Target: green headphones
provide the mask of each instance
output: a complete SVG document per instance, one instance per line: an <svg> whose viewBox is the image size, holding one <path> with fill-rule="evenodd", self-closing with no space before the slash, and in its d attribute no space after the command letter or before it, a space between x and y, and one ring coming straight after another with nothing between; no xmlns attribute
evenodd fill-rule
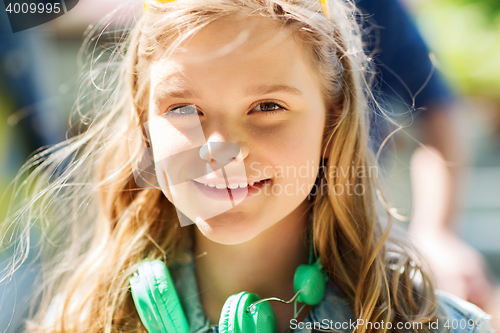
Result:
<svg viewBox="0 0 500 333"><path fill-rule="evenodd" d="M135 274L130 279L130 283L132 295L135 305L142 322L149 333L189 333L189 327L171 276L164 262L160 260L155 260L142 263ZM224 304L219 321L219 333L273 333L278 332L277 323L273 309L269 303L260 299L257 294L245 292L241 292L229 297ZM297 297L296 301L312 306L320 303L324 297L328 277L321 271L322 267L318 259L316 263L308 265L300 265L294 275L294 289Z"/></svg>

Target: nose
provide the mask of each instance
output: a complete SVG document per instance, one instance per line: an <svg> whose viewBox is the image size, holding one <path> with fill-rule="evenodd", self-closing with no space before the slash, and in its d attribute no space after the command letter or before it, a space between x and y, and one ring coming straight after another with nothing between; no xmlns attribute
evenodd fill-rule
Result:
<svg viewBox="0 0 500 333"><path fill-rule="evenodd" d="M199 155L202 160L206 161L210 164L213 171L223 167L239 157L242 161L246 159L249 153L248 140L250 137L246 130L241 125L237 119L233 119L231 112L221 112L214 115L212 120L205 123L203 127L203 133L206 141L204 145L199 148Z"/></svg>
<svg viewBox="0 0 500 333"><path fill-rule="evenodd" d="M200 148L199 153L200 158L212 164L212 169L217 169L228 164L235 159L239 155L240 151L240 146L234 143L228 142L209 141Z"/></svg>

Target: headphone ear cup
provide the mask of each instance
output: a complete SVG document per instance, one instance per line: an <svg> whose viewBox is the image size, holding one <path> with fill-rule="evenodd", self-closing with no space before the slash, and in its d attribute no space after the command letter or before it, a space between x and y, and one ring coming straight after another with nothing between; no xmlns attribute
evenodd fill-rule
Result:
<svg viewBox="0 0 500 333"><path fill-rule="evenodd" d="M295 272L294 279L294 291L297 293L300 289L301 291L297 298L297 301L312 306L319 304L324 298L326 291L326 281L328 280L328 276L323 273L321 265L317 263L310 265L300 265Z"/></svg>
<svg viewBox="0 0 500 333"><path fill-rule="evenodd" d="M235 327L236 316L237 304L239 299L240 294L236 294L229 297L224 304L221 313L219 321L219 333L232 333L236 332Z"/></svg>
<svg viewBox="0 0 500 333"><path fill-rule="evenodd" d="M138 273L130 279L132 294L137 310L142 321L149 333L188 333L189 329L187 321L182 309L173 281L167 268L163 261L157 260L142 263L138 270Z"/></svg>
<svg viewBox="0 0 500 333"><path fill-rule="evenodd" d="M278 333L278 328L276 318L273 310L271 306L268 302L262 302L258 304L253 308L248 308L254 303L261 299L255 294L246 292L242 292L238 294L230 296L224 304L219 323L219 333Z"/></svg>
<svg viewBox="0 0 500 333"><path fill-rule="evenodd" d="M129 281L131 288L131 292L135 305L136 309L143 324L149 333L165 333L166 331L159 312L155 303L148 281L142 275L141 277L137 272L136 275L132 276Z"/></svg>

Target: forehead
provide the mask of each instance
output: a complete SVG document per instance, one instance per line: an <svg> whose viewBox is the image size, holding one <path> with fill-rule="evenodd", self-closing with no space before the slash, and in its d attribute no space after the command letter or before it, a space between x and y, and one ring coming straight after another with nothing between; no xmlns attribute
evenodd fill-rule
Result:
<svg viewBox="0 0 500 333"><path fill-rule="evenodd" d="M213 57L217 55L220 56L231 53L238 54L245 54L249 52L256 53L262 52L263 49L273 47L289 40L293 33L291 29L285 27L280 23L270 18L255 16L232 15L217 20L204 27L182 46L189 47L189 50L201 54L208 54ZM178 52L182 53L184 47L180 47ZM253 49L258 48L258 50Z"/></svg>
<svg viewBox="0 0 500 333"><path fill-rule="evenodd" d="M308 81L304 76L313 76L302 46L291 29L269 18L253 16L242 17L234 15L213 22L199 31L191 38L178 47L173 54L167 57L161 52L157 52L151 68L151 83L154 89L159 85L174 85L193 84L200 82L218 86L230 80L234 83L287 84L287 81Z"/></svg>

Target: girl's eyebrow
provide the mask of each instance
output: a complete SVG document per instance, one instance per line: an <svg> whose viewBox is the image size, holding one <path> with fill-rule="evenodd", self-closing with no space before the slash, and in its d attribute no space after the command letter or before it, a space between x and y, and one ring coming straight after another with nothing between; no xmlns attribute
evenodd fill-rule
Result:
<svg viewBox="0 0 500 333"><path fill-rule="evenodd" d="M251 87L245 91L246 96L255 95L263 95L276 92L283 92L295 95L302 95L302 92L298 89L297 88L285 85L259 85L261 86L257 86Z"/></svg>
<svg viewBox="0 0 500 333"><path fill-rule="evenodd" d="M159 85L154 89L153 100L156 103L165 98L169 98L192 99L201 99L200 95L196 91L189 89L175 88L169 87L166 85Z"/></svg>
<svg viewBox="0 0 500 333"><path fill-rule="evenodd" d="M251 87L245 90L245 95L248 96L259 95L263 95L272 93L277 92L281 92L288 93L294 95L303 95L303 93L297 88L285 85L262 85L258 86ZM201 99L200 95L196 91L189 89L177 89L179 88L170 89L163 87L158 86L154 93L155 97L160 96L163 98L186 98Z"/></svg>
<svg viewBox="0 0 500 333"><path fill-rule="evenodd" d="M190 89L173 89L169 90L167 89L163 94L168 97L173 98L186 98L201 99L200 95L195 91Z"/></svg>

